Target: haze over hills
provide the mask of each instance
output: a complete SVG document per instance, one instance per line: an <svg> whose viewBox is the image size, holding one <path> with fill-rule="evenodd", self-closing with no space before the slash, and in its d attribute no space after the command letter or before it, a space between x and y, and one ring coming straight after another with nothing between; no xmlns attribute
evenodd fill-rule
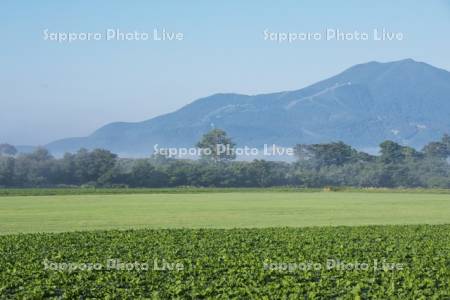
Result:
<svg viewBox="0 0 450 300"><path fill-rule="evenodd" d="M104 148L123 155L142 156L151 154L156 143L161 147L192 147L202 135L213 127L224 129L239 146L261 147L265 144L276 144L282 146L292 146L299 143L321 143L340 140L360 149L375 148L381 142L388 139L419 148L430 141L439 139L443 134L450 132L450 72L424 63L408 59L387 63L371 62L354 66L335 76L299 90L250 96L238 94L218 94L197 100L172 113L136 123L111 123L99 129L89 136L59 140L45 146L53 153L57 154L76 151L80 148Z"/></svg>

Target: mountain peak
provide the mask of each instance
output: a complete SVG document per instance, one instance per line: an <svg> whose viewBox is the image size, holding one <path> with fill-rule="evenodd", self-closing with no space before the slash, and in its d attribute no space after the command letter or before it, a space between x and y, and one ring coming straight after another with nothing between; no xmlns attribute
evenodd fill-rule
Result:
<svg viewBox="0 0 450 300"><path fill-rule="evenodd" d="M403 59L394 61L383 62L377 61L372 61L355 65L355 66L349 68L349 70L354 69L362 68L373 69L380 69L389 68L395 66L419 65L427 65L426 63L420 62L415 60L411 58L405 58L407 59Z"/></svg>
<svg viewBox="0 0 450 300"><path fill-rule="evenodd" d="M413 60L415 59L409 58L405 58L407 59L403 59L396 62L405 63L420 63L420 62Z"/></svg>

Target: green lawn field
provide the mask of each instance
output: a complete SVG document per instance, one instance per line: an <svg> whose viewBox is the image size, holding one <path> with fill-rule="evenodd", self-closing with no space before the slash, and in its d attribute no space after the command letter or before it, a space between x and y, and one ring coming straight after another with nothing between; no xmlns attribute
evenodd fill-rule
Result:
<svg viewBox="0 0 450 300"><path fill-rule="evenodd" d="M275 192L271 193L259 192L231 192L225 193L154 194L82 195L29 196L8 196L0 197L0 234L43 232L58 232L88 230L145 228L216 228L289 227L351 225L428 224L450 224L450 195L433 193L390 193L338 192Z"/></svg>

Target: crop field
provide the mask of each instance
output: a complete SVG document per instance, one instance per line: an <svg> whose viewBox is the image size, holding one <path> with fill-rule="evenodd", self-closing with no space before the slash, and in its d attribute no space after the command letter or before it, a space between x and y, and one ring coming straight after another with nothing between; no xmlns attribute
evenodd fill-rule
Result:
<svg viewBox="0 0 450 300"><path fill-rule="evenodd" d="M450 194L440 191L357 191L321 192L317 190L289 190L231 190L227 191L201 190L184 193L180 190L144 191L138 190L128 194L111 190L79 193L75 190L8 190L0 198L0 299L21 298L88 299L96 298L123 299L234 299L450 299Z"/></svg>
<svg viewBox="0 0 450 300"><path fill-rule="evenodd" d="M200 299L211 298L230 299L234 298L247 299L446 299L450 296L450 225L411 225L405 226L324 227L320 228L214 229L175 229L85 232L12 235L0 236L0 277L2 298L46 298L83 299L94 298L127 299L151 298L156 299Z"/></svg>
<svg viewBox="0 0 450 300"><path fill-rule="evenodd" d="M450 223L450 194L400 193L330 192L254 192L168 194L88 195L23 196L10 196L0 197L0 234L43 232L61 232L81 230L126 229L149 228L232 228L291 227L341 225L436 224Z"/></svg>

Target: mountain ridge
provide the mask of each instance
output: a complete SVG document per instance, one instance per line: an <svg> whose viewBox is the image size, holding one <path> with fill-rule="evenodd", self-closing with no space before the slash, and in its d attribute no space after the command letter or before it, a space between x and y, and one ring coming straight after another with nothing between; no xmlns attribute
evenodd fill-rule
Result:
<svg viewBox="0 0 450 300"><path fill-rule="evenodd" d="M105 125L86 137L72 138L55 141L45 146L54 153L75 151L82 147L90 149L95 148L105 148L120 154L136 156L150 154L155 143L162 147L192 147L201 135L213 127L218 127L227 131L240 146L260 147L264 144L276 144L282 146L292 146L297 143L317 143L341 140L359 148L376 147L381 141L389 139L418 148L450 131L450 122L447 117L450 112L450 72L410 59L383 63L373 61L353 66L336 75L298 90L252 95L229 93L219 93L196 100L182 107L176 111L136 123L116 122Z"/></svg>

